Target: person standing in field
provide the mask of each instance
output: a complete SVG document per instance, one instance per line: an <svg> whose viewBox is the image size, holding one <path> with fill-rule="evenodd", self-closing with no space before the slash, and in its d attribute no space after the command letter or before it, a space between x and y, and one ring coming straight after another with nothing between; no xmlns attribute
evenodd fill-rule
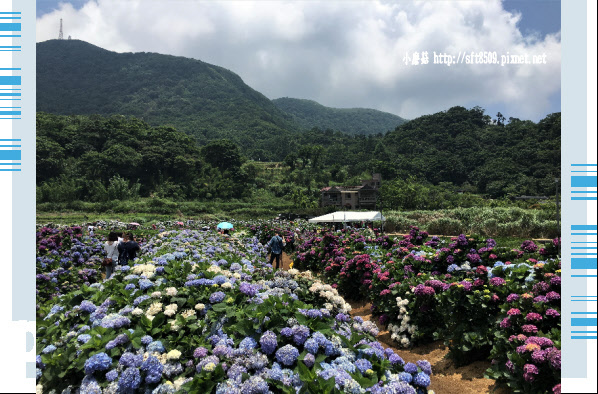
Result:
<svg viewBox="0 0 598 394"><path fill-rule="evenodd" d="M133 260L136 258L136 254L140 249L139 245L135 241L134 237L132 233L123 233L123 242L119 243L118 247L119 255L118 261L120 265L127 265L129 260Z"/></svg>
<svg viewBox="0 0 598 394"><path fill-rule="evenodd" d="M118 258L119 254L118 249L119 242L118 241L118 235L114 232L110 232L107 242L105 242L104 247L106 254L106 259L112 260L112 263L105 266L106 268L106 279L110 278L118 262Z"/></svg>
<svg viewBox="0 0 598 394"><path fill-rule="evenodd" d="M276 260L276 269L282 268L281 265L281 261L282 249L284 245L284 240L280 237L278 232L275 232L275 234L266 245L270 248L270 259L269 264L270 262L271 266L275 258Z"/></svg>

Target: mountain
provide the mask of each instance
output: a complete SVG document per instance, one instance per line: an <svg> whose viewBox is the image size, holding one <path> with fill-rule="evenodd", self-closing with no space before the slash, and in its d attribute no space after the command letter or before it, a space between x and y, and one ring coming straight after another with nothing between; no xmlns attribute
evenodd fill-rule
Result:
<svg viewBox="0 0 598 394"><path fill-rule="evenodd" d="M383 134L390 130L394 130L398 126L408 121L396 115L372 109L358 108L345 109L326 107L314 101L310 100L290 98L285 97L273 100L274 104L283 111L291 115L294 120L304 129L310 129L314 127L337 130L352 135L366 135L382 133Z"/></svg>
<svg viewBox="0 0 598 394"><path fill-rule="evenodd" d="M153 53L115 53L79 40L50 40L37 44L37 111L66 115L98 114L103 115L132 115L154 126L172 126L196 138L202 145L213 139L228 138L237 143L248 157L259 156L264 159L283 159L288 153L288 144L284 143L298 128L291 116L284 113L265 96L245 84L238 75L226 69L197 60Z"/></svg>

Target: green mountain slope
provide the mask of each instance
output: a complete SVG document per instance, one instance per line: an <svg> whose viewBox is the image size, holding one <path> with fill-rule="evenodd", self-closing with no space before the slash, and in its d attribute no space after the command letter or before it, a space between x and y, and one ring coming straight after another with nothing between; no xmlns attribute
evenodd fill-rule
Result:
<svg viewBox="0 0 598 394"><path fill-rule="evenodd" d="M290 98L285 97L273 100L274 104L279 108L292 116L296 123L305 129L310 129L314 127L337 130L352 135L366 135L382 133L393 130L398 126L406 122L406 120L396 115L372 109L360 108L345 109L326 107L314 101L310 100Z"/></svg>
<svg viewBox="0 0 598 394"><path fill-rule="evenodd" d="M270 159L282 159L287 153L283 145L271 136L290 136L297 128L291 117L280 110L265 96L246 85L238 75L226 69L197 60L153 53L117 53L105 50L83 41L75 40L52 40L37 43L37 111L66 115L89 114L110 115L114 114L133 115L152 125L172 126L193 136L202 144L217 138L229 138L239 144L248 156L253 156L255 151L271 155Z"/></svg>

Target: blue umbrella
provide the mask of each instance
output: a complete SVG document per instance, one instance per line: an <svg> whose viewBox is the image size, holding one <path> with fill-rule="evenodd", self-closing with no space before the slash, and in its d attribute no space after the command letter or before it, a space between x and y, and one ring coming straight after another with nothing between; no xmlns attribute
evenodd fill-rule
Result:
<svg viewBox="0 0 598 394"><path fill-rule="evenodd" d="M231 229L235 226L234 225L228 222L222 222L217 225L218 230L219 229Z"/></svg>

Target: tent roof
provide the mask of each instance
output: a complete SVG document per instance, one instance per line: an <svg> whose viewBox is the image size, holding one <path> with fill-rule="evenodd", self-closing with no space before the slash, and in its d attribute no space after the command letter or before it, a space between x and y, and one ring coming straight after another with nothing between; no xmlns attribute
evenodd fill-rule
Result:
<svg viewBox="0 0 598 394"><path fill-rule="evenodd" d="M309 220L310 223L333 222L344 222L377 221L384 221L385 219L380 212L374 211L363 212L343 211L338 211L336 212L313 218Z"/></svg>

